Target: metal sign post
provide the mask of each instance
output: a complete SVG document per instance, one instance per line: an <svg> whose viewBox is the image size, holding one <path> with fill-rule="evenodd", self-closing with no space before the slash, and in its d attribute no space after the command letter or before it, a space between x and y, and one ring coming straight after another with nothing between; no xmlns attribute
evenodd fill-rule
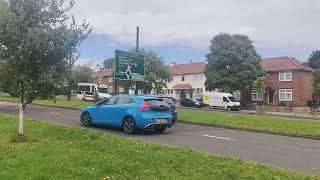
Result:
<svg viewBox="0 0 320 180"><path fill-rule="evenodd" d="M135 48L136 53L117 50L115 51L114 70L114 79L115 93L118 93L118 83L117 85L118 80L127 80L135 82L135 94L138 94L138 90L137 83L140 81L145 81L145 62L144 55L138 53L139 51L139 27L137 27L137 29L136 50Z"/></svg>

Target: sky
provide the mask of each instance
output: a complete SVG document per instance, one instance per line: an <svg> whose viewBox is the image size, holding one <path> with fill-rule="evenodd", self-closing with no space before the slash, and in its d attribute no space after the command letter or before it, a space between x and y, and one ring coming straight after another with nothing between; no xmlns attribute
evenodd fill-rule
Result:
<svg viewBox="0 0 320 180"><path fill-rule="evenodd" d="M76 3L72 11L78 21L87 20L94 29L79 49L80 55L78 63L101 64L103 60L114 56L114 50L129 50L135 47L136 35L136 26L140 26L140 47L149 50L154 50L162 56L166 62L186 63L191 61L204 61L212 38L222 32L247 35L252 41L258 53L264 58L280 56L287 56L294 57L301 61L306 61L313 50L320 49L320 0L314 0L236 0L75 0Z"/></svg>

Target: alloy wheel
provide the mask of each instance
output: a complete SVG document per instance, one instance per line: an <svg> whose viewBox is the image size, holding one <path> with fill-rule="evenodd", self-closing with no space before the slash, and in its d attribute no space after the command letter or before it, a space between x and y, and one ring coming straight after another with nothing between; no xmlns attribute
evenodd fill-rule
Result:
<svg viewBox="0 0 320 180"><path fill-rule="evenodd" d="M135 130L135 123L133 119L129 117L125 119L123 123L123 128L125 132L125 133L130 134L134 132Z"/></svg>
<svg viewBox="0 0 320 180"><path fill-rule="evenodd" d="M83 116L82 122L83 126L88 127L90 126L91 122L91 117L89 113L85 112Z"/></svg>

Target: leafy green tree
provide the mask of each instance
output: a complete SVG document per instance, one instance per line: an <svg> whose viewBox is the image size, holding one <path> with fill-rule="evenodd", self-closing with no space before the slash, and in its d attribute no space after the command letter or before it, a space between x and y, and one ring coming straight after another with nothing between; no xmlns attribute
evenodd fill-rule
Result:
<svg viewBox="0 0 320 180"><path fill-rule="evenodd" d="M308 60L308 66L314 69L319 69L320 67L320 50L316 50L318 51L313 51L311 55Z"/></svg>
<svg viewBox="0 0 320 180"><path fill-rule="evenodd" d="M213 38L209 47L210 52L207 56L207 61L208 63L205 69L204 73L207 79L205 85L207 90L213 90L217 88L222 89L230 92L233 90L241 90L241 102L244 107L247 103L248 95L248 90L256 79L264 74L262 69L260 65L261 57L257 53L251 41L247 36L238 34L232 35L225 33L221 33Z"/></svg>
<svg viewBox="0 0 320 180"><path fill-rule="evenodd" d="M168 68L165 64L163 57L162 57L154 51L151 50L147 51L143 49L139 49L139 53L144 55L145 59L145 81L143 82L138 82L137 85L137 89L141 89L145 93L149 93L153 90L157 93L164 93L162 89L166 87L167 81L168 81L170 77L170 73ZM136 49L132 50L134 52L135 50Z"/></svg>
<svg viewBox="0 0 320 180"><path fill-rule="evenodd" d="M71 100L71 94L72 86L74 83L72 77L72 69L75 63L79 56L78 49L81 44L87 37L92 30L92 28L90 28L88 23L84 21L81 25L76 24L75 18L73 16L71 17L72 21L67 31L67 40L66 38L67 50L68 54L67 59L67 67L66 72L69 90L68 91L68 100ZM71 5L73 5L73 1L71 1Z"/></svg>
<svg viewBox="0 0 320 180"><path fill-rule="evenodd" d="M264 77L258 77L253 83L253 89L257 90L260 94L261 92L263 96L264 95L266 91L266 89L264 81ZM258 106L260 106L260 98L258 98Z"/></svg>
<svg viewBox="0 0 320 180"><path fill-rule="evenodd" d="M70 10L75 3L64 0L0 0L0 59L3 59L7 67L5 69L8 74L8 80L10 88L15 91L20 100L19 117L19 137L23 138L24 134L23 130L24 114L26 106L34 100L39 94L39 90L45 85L54 85L64 72L68 64L68 60L71 54L70 47L75 43L70 43L70 39L73 39L71 35L76 31L74 18L69 18Z"/></svg>
<svg viewBox="0 0 320 180"><path fill-rule="evenodd" d="M320 95L320 69L316 69L313 73L313 79L314 91L316 95Z"/></svg>
<svg viewBox="0 0 320 180"><path fill-rule="evenodd" d="M107 69L111 68L112 70L114 66L114 58L109 58L103 61L103 67Z"/></svg>
<svg viewBox="0 0 320 180"><path fill-rule="evenodd" d="M96 78L94 70L88 65L77 65L79 66L75 66L72 71L72 80L73 78L72 90L75 90L77 88L77 84L80 83L96 83Z"/></svg>

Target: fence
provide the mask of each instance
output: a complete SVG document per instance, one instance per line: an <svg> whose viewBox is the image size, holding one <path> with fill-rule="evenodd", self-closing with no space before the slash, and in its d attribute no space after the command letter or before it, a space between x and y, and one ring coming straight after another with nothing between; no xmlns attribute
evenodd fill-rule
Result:
<svg viewBox="0 0 320 180"><path fill-rule="evenodd" d="M267 106L256 106L256 113L261 114L266 114L284 116L300 117L309 118L320 118L320 110L318 109L313 109L309 107L285 107Z"/></svg>

